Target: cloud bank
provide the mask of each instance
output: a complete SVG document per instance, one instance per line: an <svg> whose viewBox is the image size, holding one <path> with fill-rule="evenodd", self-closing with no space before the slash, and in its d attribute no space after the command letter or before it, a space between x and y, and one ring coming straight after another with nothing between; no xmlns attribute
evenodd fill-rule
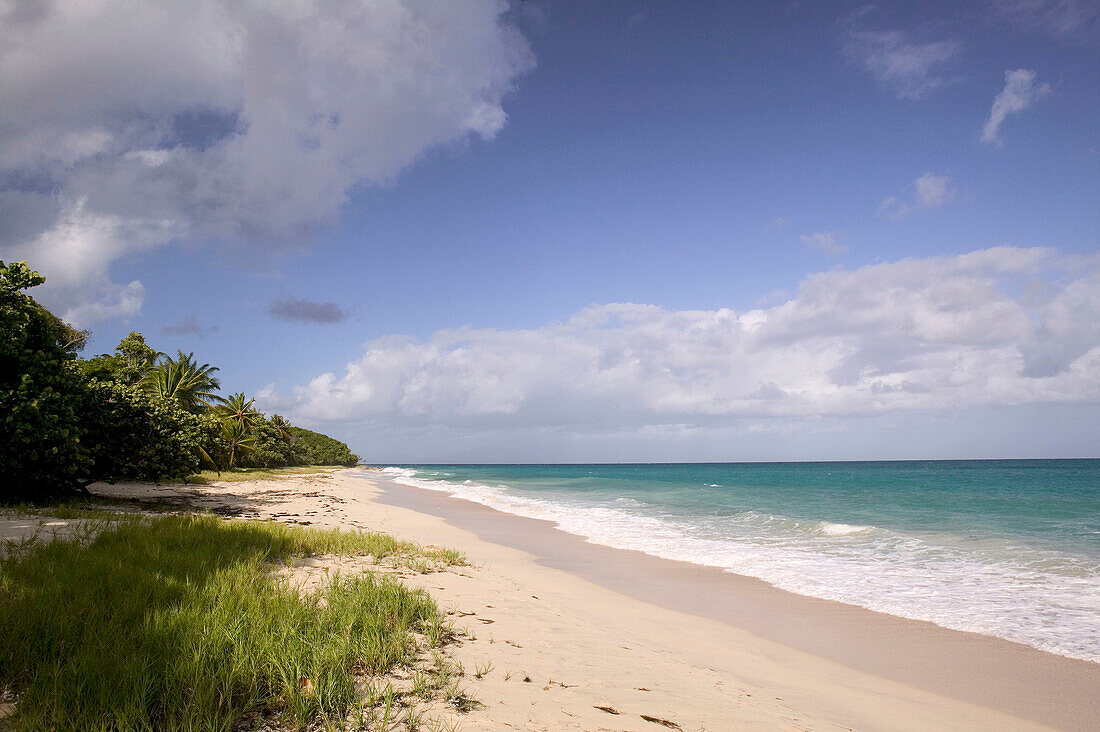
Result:
<svg viewBox="0 0 1100 732"><path fill-rule="evenodd" d="M1035 71L1023 69L1005 71L1005 87L995 98L983 130L981 141L998 146L1004 145L1000 135L1000 128L1009 115L1018 114L1032 106L1051 91L1047 83L1037 83L1037 75Z"/></svg>
<svg viewBox="0 0 1100 732"><path fill-rule="evenodd" d="M143 292L140 282L116 283L110 277L111 262L182 239L215 240L274 248L292 245L317 225L334 219L352 185L387 183L428 150L475 136L490 139L506 124L502 100L533 61L525 41L506 16L507 5L497 0L395 0L337 3L273 3L256 0L169 0L137 4L120 0L59 0L50 3L0 2L0 192L0 252L6 258L27 258L50 279L42 293L46 302L77 324L137 313Z"/></svg>
<svg viewBox="0 0 1100 732"><path fill-rule="evenodd" d="M1100 398L1100 257L1065 259L1052 250L1001 247L957 256L907 260L815 274L804 280L793 297L778 305L754 310L673 311L645 304L594 305L563 321L528 330L464 329L439 331L424 341L393 335L371 341L342 374L324 373L283 395L269 388L260 395L265 405L311 424L353 425L377 435L414 435L423 443L444 434L451 445L485 434L554 434L658 435L665 430L693 434L697 440L735 425L765 425L773 431L798 421L1045 404L1096 403Z"/></svg>

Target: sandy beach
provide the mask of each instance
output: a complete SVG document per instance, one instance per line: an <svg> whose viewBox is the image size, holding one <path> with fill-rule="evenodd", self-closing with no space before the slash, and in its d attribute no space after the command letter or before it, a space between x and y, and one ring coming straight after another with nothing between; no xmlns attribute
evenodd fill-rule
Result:
<svg viewBox="0 0 1100 732"><path fill-rule="evenodd" d="M0 0L0 732L318 732L866 730L1100 730L1100 0L682 2L513 0Z"/></svg>
<svg viewBox="0 0 1100 732"><path fill-rule="evenodd" d="M473 566L404 578L427 589L458 627L469 631L454 655L466 668L469 689L485 706L455 718L462 729L707 730L742 729L1094 729L1100 714L1100 665L1056 656L1014 643L783 592L758 581L710 569L592 545L542 522L513 516L425 490L396 485L376 473L342 471L318 475L204 486L96 485L92 490L105 495L177 501L244 518L270 518L293 523L384 531L402 539L451 547L465 552Z"/></svg>

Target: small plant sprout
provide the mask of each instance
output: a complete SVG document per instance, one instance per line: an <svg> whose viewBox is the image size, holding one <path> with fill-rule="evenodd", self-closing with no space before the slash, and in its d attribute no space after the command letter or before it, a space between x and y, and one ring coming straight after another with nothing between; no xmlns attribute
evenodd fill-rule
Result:
<svg viewBox="0 0 1100 732"><path fill-rule="evenodd" d="M483 664L475 664L475 678L480 680L492 670L493 666L492 661L487 661Z"/></svg>

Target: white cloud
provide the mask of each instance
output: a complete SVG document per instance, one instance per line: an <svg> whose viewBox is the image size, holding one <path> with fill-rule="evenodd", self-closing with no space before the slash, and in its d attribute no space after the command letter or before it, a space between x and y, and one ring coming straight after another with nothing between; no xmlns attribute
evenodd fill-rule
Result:
<svg viewBox="0 0 1100 732"><path fill-rule="evenodd" d="M28 242L9 248L8 255L11 259L26 259L38 270L50 277L47 303L60 305L59 313L64 320L80 328L104 319L132 317L140 311L144 297L144 286L137 280L122 284L112 282L108 274L109 263L121 255L148 249L179 234L179 223L170 220L128 219L119 216L93 213L86 208L84 199L80 199L64 210L53 225Z"/></svg>
<svg viewBox="0 0 1100 732"><path fill-rule="evenodd" d="M495 0L390 0L340 3L266 2L259 0L200 0L135 3L119 0L61 0L49 3L0 2L0 172L9 183L4 205L17 195L33 214L9 229L0 225L0 253L27 256L49 279L44 291L49 305L63 310L95 302L98 289L111 289L109 263L176 238L246 242L268 247L287 246L337 215L348 191L355 183L386 183L430 149L476 136L491 140L507 120L500 102L533 61L525 41L505 17L506 4ZM52 253L78 249L97 261L92 271L76 271ZM102 316L114 311L85 308L79 312Z"/></svg>
<svg viewBox="0 0 1100 732"><path fill-rule="evenodd" d="M862 31L852 33L844 49L847 56L857 63L900 97L915 100L924 98L951 80L943 74L943 67L960 52L961 44L953 40L945 40L922 43L912 41L907 34L899 31Z"/></svg>
<svg viewBox="0 0 1100 732"><path fill-rule="evenodd" d="M912 185L911 196L904 199L894 196L889 196L882 201L879 207L880 214L892 218L899 219L919 210L929 210L941 207L955 197L956 191L949 176L939 176L929 172L916 179Z"/></svg>
<svg viewBox="0 0 1100 732"><path fill-rule="evenodd" d="M1010 114L1017 114L1033 105L1051 91L1047 83L1036 83L1037 75L1035 71L1023 69L1005 71L1005 87L995 98L983 130L981 141L1001 146L1003 143L999 135L1001 125Z"/></svg>
<svg viewBox="0 0 1100 732"><path fill-rule="evenodd" d="M590 307L561 322L529 330L465 329L439 331L424 341L395 335L371 341L342 374L325 373L281 396L272 389L264 390L264 405L311 424L357 423L377 434L432 435L454 447L476 442L476 435L543 434L564 444L578 434L631 435L654 429L708 433L751 422L772 430L783 423L936 410L962 410L1032 404L1072 404L1100 400L1100 256L1075 265L1049 250L1004 247L957 256L916 259L815 274L803 281L794 297L774 306L748 311L672 311L651 305L615 304Z"/></svg>
<svg viewBox="0 0 1100 732"><path fill-rule="evenodd" d="M1095 30L1100 22L1100 4L1092 0L993 0L994 8L1003 16L1007 17L1023 29L1029 31L1039 28L1059 39L1072 41L1090 39L1095 41Z"/></svg>
<svg viewBox="0 0 1100 732"><path fill-rule="evenodd" d="M79 305L66 309L61 316L67 322L77 327L104 320L118 318L126 319L139 313L144 300L145 289L141 282L135 280L126 285L108 283L99 287L94 297Z"/></svg>
<svg viewBox="0 0 1100 732"><path fill-rule="evenodd" d="M926 173L914 182L917 203L921 208L930 209L938 208L948 201L953 195L953 191L950 186L950 179L945 176L937 176L930 173Z"/></svg>
<svg viewBox="0 0 1100 732"><path fill-rule="evenodd" d="M800 236L800 240L806 245L823 252L831 256L835 256L847 251L848 247L840 241L835 233L829 232L819 232Z"/></svg>

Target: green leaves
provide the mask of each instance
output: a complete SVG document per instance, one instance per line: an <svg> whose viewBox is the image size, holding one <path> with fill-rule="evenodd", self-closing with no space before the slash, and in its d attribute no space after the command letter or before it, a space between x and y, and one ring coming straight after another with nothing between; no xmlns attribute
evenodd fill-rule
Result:
<svg viewBox="0 0 1100 732"><path fill-rule="evenodd" d="M5 288L15 291L26 289L45 283L45 278L36 271L31 270L26 261L18 261L6 266L0 259L0 281L4 282Z"/></svg>
<svg viewBox="0 0 1100 732"><path fill-rule="evenodd" d="M289 431L294 438L294 452L299 465L334 465L353 466L358 464L359 457L350 451L347 445L326 435L298 427L290 427Z"/></svg>
<svg viewBox="0 0 1100 732"><path fill-rule="evenodd" d="M217 398L220 403L214 408L215 413L223 420L239 424L244 430L251 432L262 417L259 411L253 408L254 399L247 399L243 393L236 393L224 398Z"/></svg>
<svg viewBox="0 0 1100 732"><path fill-rule="evenodd" d="M140 333L133 331L116 346L115 354L103 354L79 362L79 367L85 376L102 380L111 380L126 384L137 384L143 382L156 366L156 359L162 355L147 345L144 338Z"/></svg>
<svg viewBox="0 0 1100 732"><path fill-rule="evenodd" d="M216 443L218 424L208 416L191 414L173 401L149 393L139 387L111 381L90 380L85 386L80 413L80 426L88 437L87 448L92 463L86 479L111 481L119 479L153 481L182 478L201 469L202 457Z"/></svg>
<svg viewBox="0 0 1100 732"><path fill-rule="evenodd" d="M227 467L232 470L239 456L254 449L256 440L250 428L243 423L230 418L226 418L221 420L221 437L228 451L228 460Z"/></svg>
<svg viewBox="0 0 1100 732"><path fill-rule="evenodd" d="M89 337L87 332L74 329L23 292L45 281L24 262L0 263L0 477L0 500L52 497L99 480L130 479L156 481L185 477L206 463L229 469L240 463L262 468L302 464L353 465L358 461L343 442L293 426L279 414L268 420L242 392L219 398L218 369L180 351L175 359L153 350L140 333L131 332L112 353L78 361L75 354Z"/></svg>
<svg viewBox="0 0 1100 732"><path fill-rule="evenodd" d="M280 415L276 414L269 420L270 424L280 437L290 443L294 443L294 438L290 431L290 422Z"/></svg>
<svg viewBox="0 0 1100 732"><path fill-rule="evenodd" d="M149 372L142 383L148 391L162 397L175 400L182 408L195 413L204 411L212 406L219 398L213 393L220 388L220 382L214 375L219 369L208 364L199 364L195 361L193 353L184 354L180 349L176 360L162 354L155 368Z"/></svg>
<svg viewBox="0 0 1100 732"><path fill-rule="evenodd" d="M0 500L17 495L51 495L66 491L75 485L76 476L89 460L79 444L76 409L81 381L72 364L75 349L87 335L68 326L21 291L43 283L45 279L22 261L7 265L0 260L0 414L4 415L4 434L0 442L0 474L5 478L0 486Z"/></svg>

